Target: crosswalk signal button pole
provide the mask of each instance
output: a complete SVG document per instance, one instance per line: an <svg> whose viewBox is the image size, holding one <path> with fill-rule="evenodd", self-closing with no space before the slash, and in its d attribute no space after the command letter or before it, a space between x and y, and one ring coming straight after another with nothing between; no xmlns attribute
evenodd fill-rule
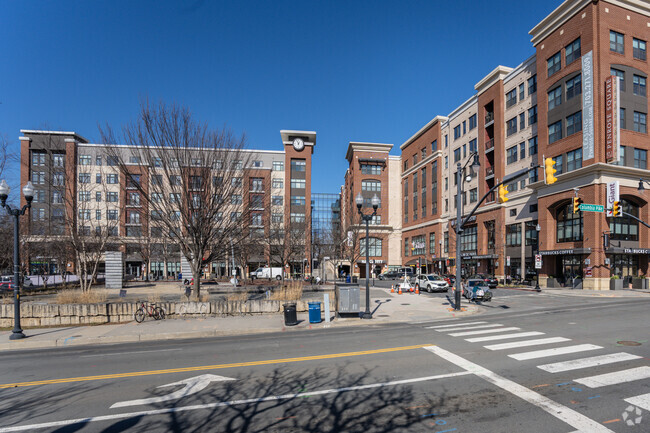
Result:
<svg viewBox="0 0 650 433"><path fill-rule="evenodd" d="M553 175L558 171L554 168L555 162L552 158L546 158L544 162L545 166L545 180L547 185L551 185L557 181L557 178Z"/></svg>
<svg viewBox="0 0 650 433"><path fill-rule="evenodd" d="M507 188L503 185L499 185L498 190L499 203L504 203L510 199L507 196L508 192L509 192Z"/></svg>

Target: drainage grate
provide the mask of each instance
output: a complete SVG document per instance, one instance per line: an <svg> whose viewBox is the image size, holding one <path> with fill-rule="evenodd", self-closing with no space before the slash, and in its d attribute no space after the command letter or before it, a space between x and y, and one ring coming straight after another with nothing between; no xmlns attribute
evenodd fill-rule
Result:
<svg viewBox="0 0 650 433"><path fill-rule="evenodd" d="M379 314L378 317L390 317L389 315L385 314Z"/></svg>
<svg viewBox="0 0 650 433"><path fill-rule="evenodd" d="M641 344L640 342L632 341L617 341L618 346L619 345L626 346L640 346Z"/></svg>
<svg viewBox="0 0 650 433"><path fill-rule="evenodd" d="M408 306L411 304L407 303L403 303L400 305L404 306Z"/></svg>

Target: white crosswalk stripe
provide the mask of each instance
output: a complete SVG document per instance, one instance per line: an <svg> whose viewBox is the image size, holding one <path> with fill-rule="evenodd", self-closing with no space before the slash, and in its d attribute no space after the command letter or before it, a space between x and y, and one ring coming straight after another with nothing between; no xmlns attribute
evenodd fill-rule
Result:
<svg viewBox="0 0 650 433"><path fill-rule="evenodd" d="M624 399L624 401L640 408L650 411L650 393L646 394L628 398Z"/></svg>
<svg viewBox="0 0 650 433"><path fill-rule="evenodd" d="M472 331L468 331L448 334L451 336L456 337L471 335L474 335L492 333L498 332L515 331L521 329L517 327L506 327L504 328L487 329Z"/></svg>
<svg viewBox="0 0 650 433"><path fill-rule="evenodd" d="M597 356L566 361L536 366L538 368L551 373L556 373L580 369L614 363L638 359L643 358L640 356L622 352L618 353Z"/></svg>
<svg viewBox="0 0 650 433"><path fill-rule="evenodd" d="M574 353L584 351L595 350L602 349L602 347L597 345L589 344L582 344L580 345L568 346L543 350L528 352L507 355L512 358L520 361L565 354Z"/></svg>
<svg viewBox="0 0 650 433"><path fill-rule="evenodd" d="M544 335L544 332L533 331L528 332L524 332L511 334L498 335L470 338L465 339L465 341L473 343L476 342L481 342L499 340L525 337L534 336Z"/></svg>
<svg viewBox="0 0 650 433"><path fill-rule="evenodd" d="M502 350L523 347L556 343L570 341L570 339L562 337L552 337L550 338L538 339L513 342L496 344L492 345L483 346L490 350Z"/></svg>
<svg viewBox="0 0 650 433"><path fill-rule="evenodd" d="M445 332L460 331L477 329L490 328L501 327L504 325L500 324L487 324L485 325L481 325L465 326L443 329L436 329L437 332Z"/></svg>
<svg viewBox="0 0 650 433"><path fill-rule="evenodd" d="M574 382L579 383L590 388L595 388L640 380L650 378L650 367L646 366L640 367L614 372L593 376L573 380Z"/></svg>
<svg viewBox="0 0 650 433"><path fill-rule="evenodd" d="M467 325L485 324L489 322L482 321L478 321L476 322L470 322L458 323L442 325L438 325L425 327L425 329L431 329L448 328Z"/></svg>

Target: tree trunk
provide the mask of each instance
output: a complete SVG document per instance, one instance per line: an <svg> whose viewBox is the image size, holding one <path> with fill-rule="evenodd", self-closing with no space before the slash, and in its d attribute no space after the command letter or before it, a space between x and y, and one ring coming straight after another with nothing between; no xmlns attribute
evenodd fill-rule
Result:
<svg viewBox="0 0 650 433"><path fill-rule="evenodd" d="M202 264L200 259L198 260L193 260L191 263L192 271L194 278L194 292L197 302L200 301L201 271Z"/></svg>

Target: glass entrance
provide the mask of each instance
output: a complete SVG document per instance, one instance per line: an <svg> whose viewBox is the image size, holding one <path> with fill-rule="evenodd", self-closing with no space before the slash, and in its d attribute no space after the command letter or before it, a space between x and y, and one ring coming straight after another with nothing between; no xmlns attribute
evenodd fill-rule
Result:
<svg viewBox="0 0 650 433"><path fill-rule="evenodd" d="M582 268L582 255L564 255L557 257L557 263L558 275L557 275L559 282L565 286L571 286L573 279L579 278L583 279Z"/></svg>

